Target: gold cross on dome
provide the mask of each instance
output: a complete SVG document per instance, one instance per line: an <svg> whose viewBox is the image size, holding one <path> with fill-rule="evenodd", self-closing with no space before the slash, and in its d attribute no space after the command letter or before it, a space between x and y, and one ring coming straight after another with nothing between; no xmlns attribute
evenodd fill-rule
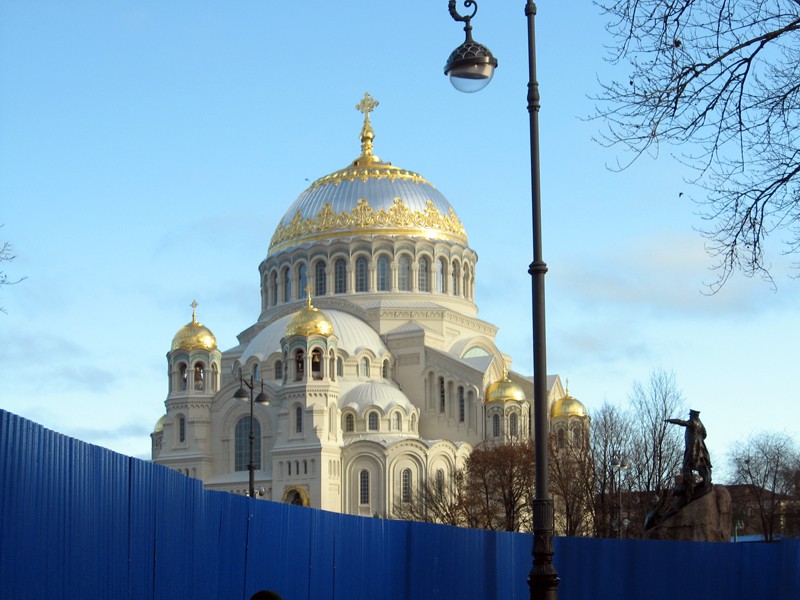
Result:
<svg viewBox="0 0 800 600"><path fill-rule="evenodd" d="M307 307L310 308L312 307L311 296L311 289L312 289L310 284L307 284L304 290L306 292L307 296Z"/></svg>
<svg viewBox="0 0 800 600"><path fill-rule="evenodd" d="M195 299L193 302L192 301L191 306L193 310L192 318L193 322L196 322L196 308L198 305L198 304Z"/></svg>
<svg viewBox="0 0 800 600"><path fill-rule="evenodd" d="M356 109L365 114L366 117L368 118L369 113L373 111L379 104L378 100L373 99L369 93L365 92L363 99L356 105Z"/></svg>
<svg viewBox="0 0 800 600"><path fill-rule="evenodd" d="M361 156L357 161L364 159L368 162L373 160L373 140L375 136L370 123L370 113L378 106L379 102L373 98L367 91L360 102L356 105L356 109L360 111L364 114L364 121L361 133L361 146L362 152Z"/></svg>

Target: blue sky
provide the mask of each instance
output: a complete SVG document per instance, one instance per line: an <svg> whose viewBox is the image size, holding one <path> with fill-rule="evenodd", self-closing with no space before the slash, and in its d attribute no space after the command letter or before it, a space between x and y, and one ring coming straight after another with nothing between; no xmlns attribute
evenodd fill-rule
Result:
<svg viewBox="0 0 800 600"><path fill-rule="evenodd" d="M0 224L0 240L11 241L18 258L3 268L26 281L0 291L1 406L58 431L140 457L149 456L149 433L161 414L166 393L166 354L173 334L191 318L191 300L198 300L198 319L212 329L223 349L235 345L235 335L255 321L260 307L257 269L280 216L312 180L342 167L358 155L361 115L353 108L367 90L381 103L373 115L376 154L431 180L453 204L479 257L476 296L482 318L501 327L497 342L521 373L531 373L530 280L526 270L531 256L525 3L483 1L474 23L474 38L490 47L500 62L494 81L478 95L454 92L441 68L464 34L441 1L323 3L205 2L0 2ZM797 334L800 329L798 282L790 278L792 259L771 248L776 287L736 275L716 296L702 293L715 276L697 228L702 226L685 172L668 147L619 174L608 170L619 154L592 141L602 123L587 120L600 79L610 77L603 19L591 4L540 2L537 20L538 75L542 96L541 131L544 258L546 262L548 370L569 379L571 393L593 410L605 401L625 405L634 380L645 381L653 369L673 371L690 407L701 410L716 465L732 443L764 428L798 434Z"/></svg>

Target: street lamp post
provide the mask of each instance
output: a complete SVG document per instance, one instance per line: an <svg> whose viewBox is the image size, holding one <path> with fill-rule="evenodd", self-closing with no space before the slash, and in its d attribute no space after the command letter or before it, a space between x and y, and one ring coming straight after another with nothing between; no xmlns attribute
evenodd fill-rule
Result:
<svg viewBox="0 0 800 600"><path fill-rule="evenodd" d="M527 270L532 279L533 352L534 390L535 480L535 497L532 508L534 536L532 569L529 576L530 598L534 600L556 600L559 579L553 564L553 504L549 494L548 471L548 424L544 276L548 269L542 255L541 201L538 113L541 105L536 74L535 31L536 6L532 0L527 0L525 7L528 35L529 76L527 98L530 126L530 163L533 245L533 261ZM498 63L488 49L472 39L471 20L478 10L475 0L464 0L464 6L472 9L471 15L463 16L456 11L456 0L449 0L449 12L454 19L465 23L466 41L451 54L444 71L458 91L475 92L487 86Z"/></svg>
<svg viewBox="0 0 800 600"><path fill-rule="evenodd" d="M610 466L611 466L612 470L617 472L618 509L617 530L618 538L622 538L622 490L621 485L622 475L622 471L628 469L628 464L624 459L614 458Z"/></svg>
<svg viewBox="0 0 800 600"><path fill-rule="evenodd" d="M262 380L261 385L261 391L255 399L253 394L254 388L254 381L252 375L249 380L244 380L240 375L240 388L234 393L234 398L241 400L248 398L248 393L244 388L245 384L249 389L249 407L250 411L249 418L249 462L248 466L249 476L249 483L248 494L250 498L255 498L255 474L254 451L254 402L265 403L269 400L264 392L264 385Z"/></svg>

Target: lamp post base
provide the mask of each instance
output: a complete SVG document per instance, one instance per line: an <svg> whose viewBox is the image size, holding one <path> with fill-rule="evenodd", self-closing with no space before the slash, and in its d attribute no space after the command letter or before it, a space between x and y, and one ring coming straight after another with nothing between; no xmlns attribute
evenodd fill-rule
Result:
<svg viewBox="0 0 800 600"><path fill-rule="evenodd" d="M557 590L560 580L553 564L554 549L552 540L553 536L553 502L549 499L539 499L533 501L533 514L534 536L532 553L533 557L533 565L528 578L531 600L557 600Z"/></svg>

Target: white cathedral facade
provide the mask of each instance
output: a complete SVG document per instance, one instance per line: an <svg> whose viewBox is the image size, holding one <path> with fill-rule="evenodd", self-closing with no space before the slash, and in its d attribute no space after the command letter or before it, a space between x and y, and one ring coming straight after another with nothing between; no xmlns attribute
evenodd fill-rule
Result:
<svg viewBox="0 0 800 600"><path fill-rule="evenodd" d="M356 515L392 517L398 503L409 502L424 482L443 480L462 467L475 445L531 437L532 380L510 371L511 359L495 346L496 327L478 318L474 295L477 255L468 245L464 227L447 199L421 175L392 165L374 155L370 112L378 104L367 95L357 107L364 113L360 156L345 168L316 180L289 208L276 227L267 255L260 265L261 312L256 322L238 335L239 345L221 352L210 329L198 323L194 309L191 322L176 332L168 355L169 385L165 412L152 433L152 460L202 480L207 488L247 494L250 459L251 404L255 490L259 497ZM566 394L558 376L549 377L548 387L553 427L587 419L584 405Z"/></svg>

